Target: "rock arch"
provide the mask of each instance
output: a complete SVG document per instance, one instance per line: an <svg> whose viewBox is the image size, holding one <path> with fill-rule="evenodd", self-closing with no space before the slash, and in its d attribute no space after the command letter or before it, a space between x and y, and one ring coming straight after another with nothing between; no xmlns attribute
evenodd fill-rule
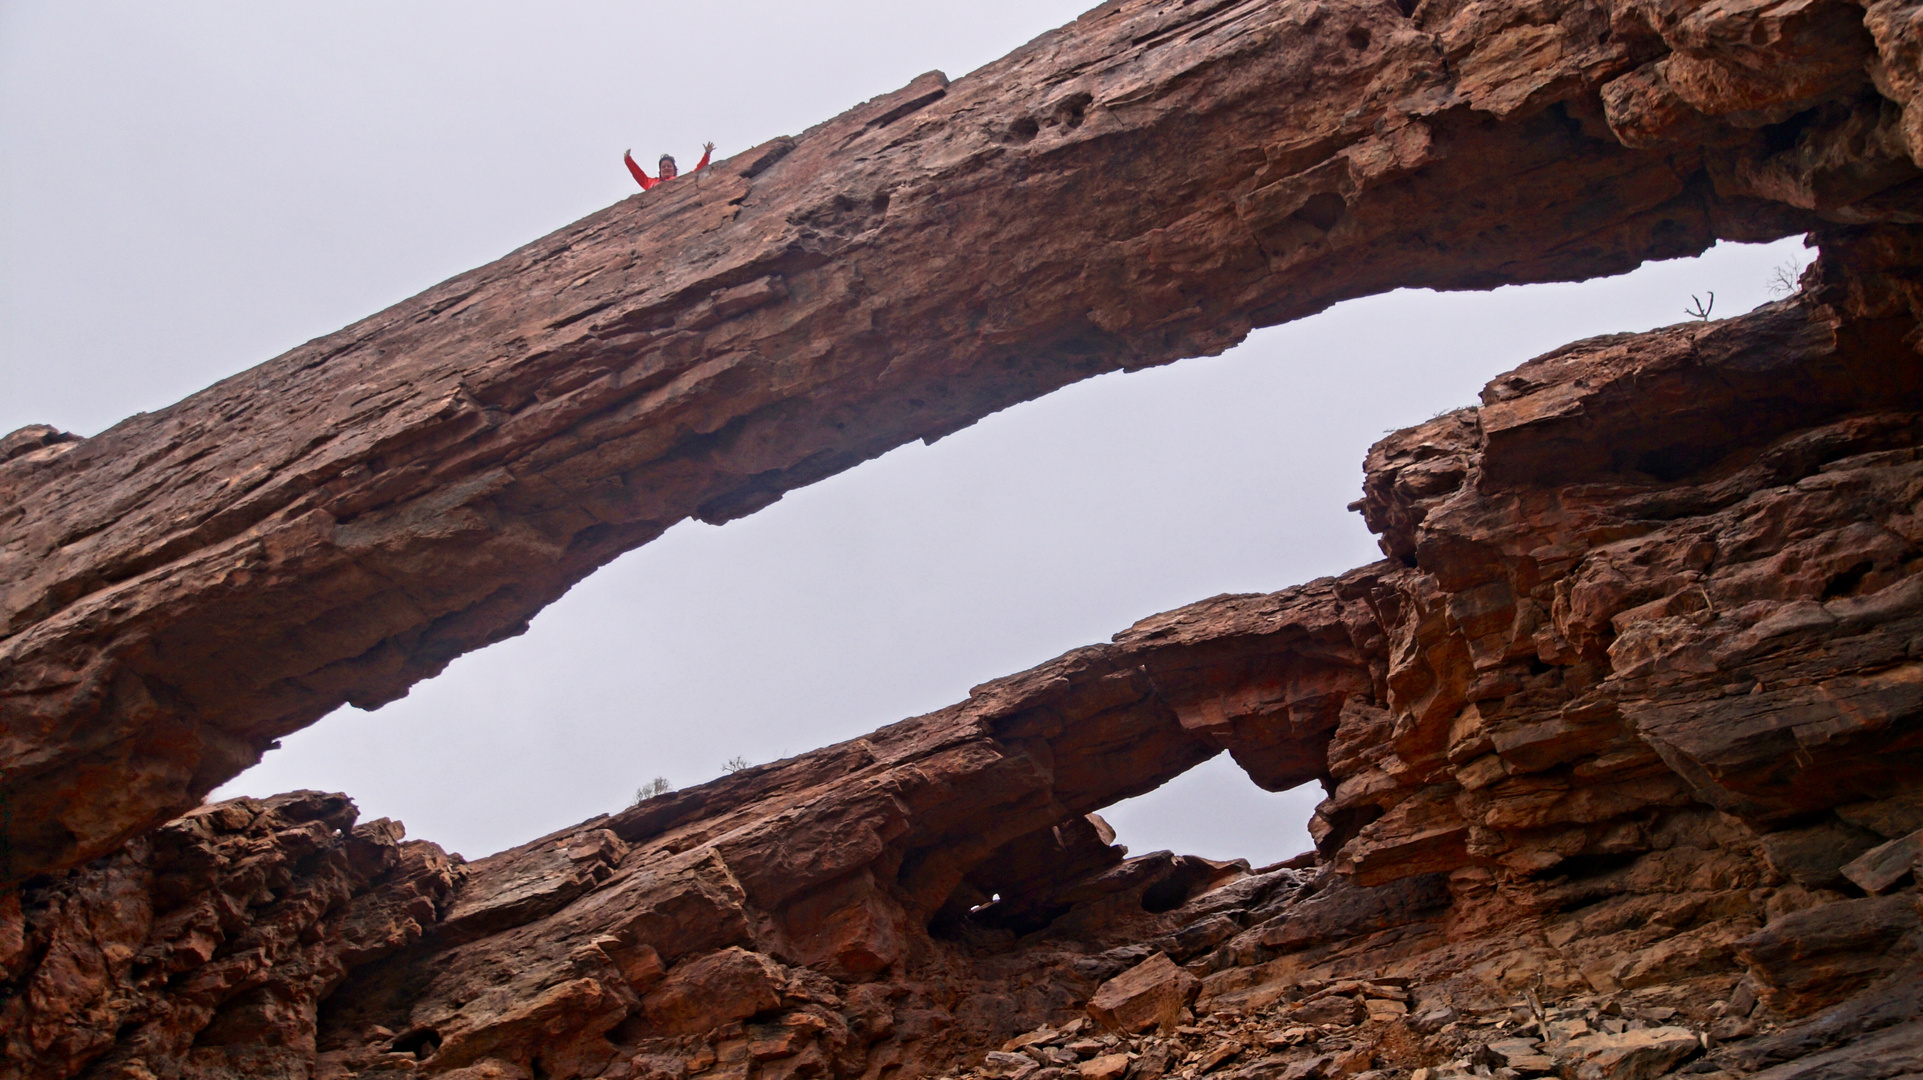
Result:
<svg viewBox="0 0 1923 1080"><path fill-rule="evenodd" d="M1404 1022L1411 1004L1453 1003L1507 1017L1516 994L1635 1003L1654 991L1688 1025L1668 1052L1696 1054L1709 1028L1747 1039L1710 1062L1743 1070L1817 1053L1854 1062L1885 1063L1919 1038L1915 896L1906 865L1923 833L1923 364L1916 359L1923 252L1908 229L1837 229L1797 297L1724 322L1579 341L1491 381L1482 401L1379 442L1359 505L1389 558L1362 569L1265 596L1221 596L1145 620L1108 642L981 687L951 708L861 738L660 797L467 865L390 822L358 823L345 796L298 793L192 811L103 859L0 897L0 1036L46 1077L123 1066L161 1072L684 1077L712 1080L918 1075L949 1071L1037 1025L1084 1014L1131 1030L1179 1020L1189 1001L1206 1037L1248 1010L1292 1024L1239 1073L1332 1067L1361 1038L1405 1066L1435 1063L1443 1048L1542 1057L1537 1040L1410 1042L1438 1029L1455 1005ZM1236 760L1270 786L1320 778L1314 866L1260 869L1154 854L1123 861L1083 812L1156 784L1215 752ZM1146 1070L1167 1069L1162 1037L1140 1039ZM1783 1030L1742 1026L1766 1008Z"/></svg>
<svg viewBox="0 0 1923 1080"><path fill-rule="evenodd" d="M460 653L519 632L533 613L597 567L688 515L721 522L912 438L937 438L994 410L1095 373L1221 351L1250 329L1393 286L1468 287L1591 276L1730 239L1767 239L1822 224L1914 221L1918 133L1914 41L1894 5L1656 9L1629 2L1570 2L1546 8L1253 1L1197 5L1112 2L955 84L935 72L808 131L735 156L704 178L631 199L328 337L85 441L34 428L9 436L1 469L0 705L7 723L5 877L74 865L183 810L288 733L339 705L389 701Z"/></svg>

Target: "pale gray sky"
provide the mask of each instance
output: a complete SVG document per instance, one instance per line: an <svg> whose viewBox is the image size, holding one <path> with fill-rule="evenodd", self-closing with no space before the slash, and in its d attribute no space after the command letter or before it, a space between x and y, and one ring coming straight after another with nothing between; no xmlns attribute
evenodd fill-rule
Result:
<svg viewBox="0 0 1923 1080"><path fill-rule="evenodd" d="M1679 322L1690 294L1715 289L1719 317L1765 301L1771 268L1803 253L1795 240L1764 247L1731 247L1604 281L1470 294L1392 293L1264 332L1222 357L1094 380L1000 414L930 447L911 445L720 528L687 522L600 572L536 619L529 634L456 661L446 674L372 714L344 708L296 737L220 794L326 787L473 858L626 803L637 784L659 773L684 786L713 777L736 754L758 762L814 748L963 698L970 686L1110 635L1138 618L1220 592L1271 590L1375 559L1373 540L1343 507L1358 494L1363 451L1385 431L1472 401L1484 380L1579 336ZM361 317L629 194L620 151L694 159L709 138L726 154L809 125L935 67L956 77L1079 13L1083 1L606 3L0 2L0 433L37 421L91 434ZM1108 814L1129 845L1273 861L1306 848L1303 825L1320 792L1261 793L1225 757Z"/></svg>

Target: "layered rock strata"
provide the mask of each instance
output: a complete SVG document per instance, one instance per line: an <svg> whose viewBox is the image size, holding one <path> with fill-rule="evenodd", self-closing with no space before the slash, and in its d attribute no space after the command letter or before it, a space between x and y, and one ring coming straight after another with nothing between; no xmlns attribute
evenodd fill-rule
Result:
<svg viewBox="0 0 1923 1080"><path fill-rule="evenodd" d="M722 522L913 438L935 439L995 410L1096 373L1221 351L1250 330L1394 286L1470 287L1590 276L1703 249L1717 238L1770 239L1823 223L1916 222L1923 134L1915 4L1742 0L1422 0L1129 0L1107 4L962 80L931 74L793 138L779 139L613 208L172 406L82 441L32 428L0 444L0 567L0 881L78 864L190 807L281 737L339 706L389 701L463 652L521 631L533 614L595 568L689 516Z"/></svg>
<svg viewBox="0 0 1923 1080"><path fill-rule="evenodd" d="M1915 860L1923 832L1923 236L1902 227L1832 229L1799 295L1737 319L1580 341L1492 380L1481 404L1391 436L1370 451L1361 513L1382 539L1385 561L1275 594L1207 599L973 692L967 702L828 748L653 799L471 864L453 865L431 845L401 845L393 825L354 826L342 799L311 794L206 808L92 866L33 881L5 923L7 1067L17 1077L306 1075L783 1080L976 1073L1022 1080L1148 1080L1216 1074L1249 1080L1509 1069L1514 1076L1898 1076L1923 1052L1923 903ZM1224 751L1268 789L1320 781L1314 853L1260 870L1160 852L1129 858L1094 812Z"/></svg>

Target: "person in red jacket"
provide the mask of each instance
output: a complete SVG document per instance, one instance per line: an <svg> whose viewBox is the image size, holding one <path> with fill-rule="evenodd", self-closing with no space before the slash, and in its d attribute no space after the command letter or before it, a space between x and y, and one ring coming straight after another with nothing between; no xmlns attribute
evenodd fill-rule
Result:
<svg viewBox="0 0 1923 1080"><path fill-rule="evenodd" d="M675 160L671 155L663 154L658 163L659 177L650 177L633 158L630 150L624 153L624 161L630 173L644 191L678 176L678 171ZM703 143L704 155L693 171L698 172L709 164L714 142Z"/></svg>

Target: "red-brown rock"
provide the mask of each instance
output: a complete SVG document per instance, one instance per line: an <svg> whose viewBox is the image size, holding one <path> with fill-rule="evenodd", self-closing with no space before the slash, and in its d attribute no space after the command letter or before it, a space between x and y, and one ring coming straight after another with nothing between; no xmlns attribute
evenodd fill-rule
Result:
<svg viewBox="0 0 1923 1080"><path fill-rule="evenodd" d="M175 828L267 828L280 848L318 860L300 918L313 961L258 954L238 969L193 932L83 915L75 897L119 897L101 910L174 910L183 901L168 875L142 876L152 838L124 849L111 872L30 886L19 909L0 908L1 999L24 1038L49 1038L50 1077L122 1061L160 1072L317 1068L340 1078L405 1068L432 1075L778 1080L944 1071L1018 1035L1124 999L1160 1029L1194 984L1203 1021L1266 1009L1294 1031L1356 1032L1341 1048L1278 1033L1280 1058L1250 1053L1242 1036L1197 1051L1257 1076L1413 1057L1377 1031L1407 1023L1374 999L1444 1016L1433 995L1666 993L1691 1008L1746 976L1787 1028L1763 1037L1747 1005L1723 1031L1757 1040L1745 1061L1778 1062L1850 1047L1923 1007L1888 989L1918 948L1914 883L1859 901L1834 891L1849 839L1869 851L1907 822L1915 801L1914 716L1901 697L1923 621L1906 599L1918 576L1923 384L1909 344L1922 265L1900 233L1836 233L1806 295L1739 320L1580 343L1494 380L1483 405L1390 437L1372 452L1363 509L1395 559L1268 596L1223 596L1144 620L1110 641L977 688L968 701L826 749L662 796L458 869L379 822L341 833L346 804L303 795L276 819L240 803L205 809ZM1263 870L1158 852L1126 859L1095 812L1225 750L1269 782L1315 774L1326 784L1314 866ZM167 1040L130 1036L124 1020L28 992L74 968L55 931L85 924L89 942L163 940L181 975L165 995L129 988L130 1008L218 990L214 1011L168 1013ZM261 882L245 858L197 870L203 891L252 897ZM1021 1041L1017 1070L1067 1067L1064 1038ZM228 935L253 932L243 904ZM1774 693L1806 702L1785 716Z"/></svg>
<svg viewBox="0 0 1923 1080"><path fill-rule="evenodd" d="M1133 1034L1154 1029L1170 1031L1180 1022L1181 1014L1199 988L1199 981L1191 974L1176 966L1165 953L1158 953L1102 985L1090 1000L1087 1008L1090 1016L1112 1030Z"/></svg>
<svg viewBox="0 0 1923 1080"><path fill-rule="evenodd" d="M669 973L667 979L641 1000L645 1017L651 1030L662 1035L696 1034L735 1020L741 1020L779 1006L787 979L780 966L764 956L737 947L714 952L679 965Z"/></svg>
<svg viewBox="0 0 1923 1080"><path fill-rule="evenodd" d="M7 794L0 918L0 1077L321 1075L708 1080L884 1080L977 1068L1024 1077L1134 1053L1144 1080L1177 1060L1265 1080L1599 1047L1570 1068L1664 1069L1692 1051L1627 1024L1722 1030L1730 1071L1908 1060L1923 1010L1918 882L1897 872L1923 803L1923 275L1914 4L1429 3L1109 5L952 87L937 76L717 169L714 183L625 204L340 334L88 441L30 428L0 441L0 778ZM690 514L721 521L914 436L933 436L1079 376L1223 348L1247 329L1394 284L1475 285L1585 274L1825 221L1800 293L1743 317L1574 343L1493 379L1479 405L1389 436L1369 452L1361 510L1386 561L1269 595L1212 597L860 738L653 799L465 866L318 793L221 803L148 828L338 701L385 701L461 652L507 633L592 568ZM1161 851L1128 858L1095 813L1225 751L1267 788L1321 781L1313 860L1261 870ZM1091 1010L1132 1036L1077 1037ZM1167 1032L1192 993L1200 1027Z"/></svg>
<svg viewBox="0 0 1923 1080"><path fill-rule="evenodd" d="M1841 874L1851 882L1868 893L1875 894L1889 889L1911 873L1915 867L1923 863L1923 829L1904 837L1884 843L1865 852L1841 868Z"/></svg>
<svg viewBox="0 0 1923 1080"><path fill-rule="evenodd" d="M951 85L936 72L814 128L718 162L705 180L636 197L173 406L80 441L36 427L8 437L0 470L0 779L11 795L0 880L77 864L189 807L280 738L340 705L388 702L462 653L507 636L593 569L689 516L723 522L910 439L939 437L996 410L1092 374L1222 351L1250 330L1396 286L1468 287L1589 277L1733 239L1772 239L1820 224L1918 221L1918 47L1912 6L1595 0L1162 5L1116 1ZM1217 742L1235 728L1253 776L1278 788L1313 776L1298 740L1319 737L1357 685L1340 661L1278 698L1279 683L1255 679L1192 701L1184 721ZM1455 682L1501 638L1487 629L1390 678L1429 717L1459 710ZM1396 471L1407 493L1449 481L1441 461ZM1520 421L1496 399L1486 420L1492 449L1501 445ZM1901 687L1863 686L1867 709L1900 708ZM1485 476L1559 455L1492 455ZM1567 466L1616 449L1575 437ZM1664 456L1630 436L1622 454Z"/></svg>
<svg viewBox="0 0 1923 1080"><path fill-rule="evenodd" d="M0 965L0 1075L19 1080L187 1069L200 1076L305 1075L314 1065L318 1006L351 967L402 951L439 922L460 871L432 844L402 841L399 824L382 819L355 826L355 807L345 796L299 792L264 800L242 799L200 808L96 864L47 880L25 891L26 904L0 912L0 942L10 945Z"/></svg>

